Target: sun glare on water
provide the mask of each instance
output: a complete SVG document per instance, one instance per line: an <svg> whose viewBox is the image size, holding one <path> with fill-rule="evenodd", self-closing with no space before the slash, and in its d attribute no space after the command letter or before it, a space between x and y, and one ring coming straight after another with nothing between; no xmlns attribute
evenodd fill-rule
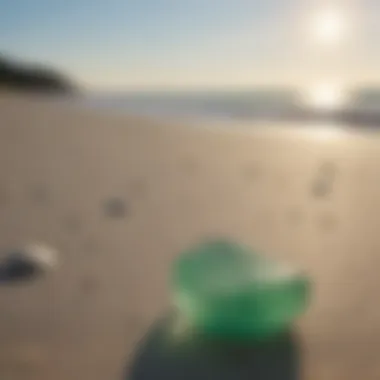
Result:
<svg viewBox="0 0 380 380"><path fill-rule="evenodd" d="M333 8L326 8L315 13L310 22L310 32L313 39L316 42L323 45L335 45L341 42L345 35L347 30L347 19L341 10Z"/></svg>
<svg viewBox="0 0 380 380"><path fill-rule="evenodd" d="M347 97L344 89L339 86L332 84L327 83L325 84L318 84L310 87L306 90L303 98L305 104L310 107L314 109L323 111L334 110L342 108L347 102Z"/></svg>

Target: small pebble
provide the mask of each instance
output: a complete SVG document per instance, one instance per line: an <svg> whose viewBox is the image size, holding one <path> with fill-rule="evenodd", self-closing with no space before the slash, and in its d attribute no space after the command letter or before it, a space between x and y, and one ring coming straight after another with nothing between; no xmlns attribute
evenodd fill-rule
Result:
<svg viewBox="0 0 380 380"><path fill-rule="evenodd" d="M106 216L110 218L123 218L126 216L127 212L127 208L125 203L123 199L117 198L111 198L107 200L106 201L104 205L104 211Z"/></svg>
<svg viewBox="0 0 380 380"><path fill-rule="evenodd" d="M332 185L329 181L325 180L321 180L319 179L314 182L312 186L312 193L315 198L324 198L330 195L332 191Z"/></svg>

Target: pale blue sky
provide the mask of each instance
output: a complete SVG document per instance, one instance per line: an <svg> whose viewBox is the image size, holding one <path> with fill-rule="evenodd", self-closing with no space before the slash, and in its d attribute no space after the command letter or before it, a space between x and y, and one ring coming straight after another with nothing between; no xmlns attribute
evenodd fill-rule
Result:
<svg viewBox="0 0 380 380"><path fill-rule="evenodd" d="M378 0L170 0L0 0L0 50L16 57L48 63L63 70L85 85L94 88L161 87L194 87L247 86L262 84L303 82L335 77L344 82L380 82L380 5ZM306 20L324 4L338 3L353 16L350 27L351 31L344 46L328 52L317 46L310 45L305 27Z"/></svg>

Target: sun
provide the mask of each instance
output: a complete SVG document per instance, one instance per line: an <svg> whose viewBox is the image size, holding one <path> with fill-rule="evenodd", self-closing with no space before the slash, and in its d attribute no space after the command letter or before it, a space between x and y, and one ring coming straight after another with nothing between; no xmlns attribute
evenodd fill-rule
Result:
<svg viewBox="0 0 380 380"><path fill-rule="evenodd" d="M346 33L347 27L347 19L341 10L333 8L327 8L316 12L310 21L310 31L312 39L316 42L320 44L327 45L334 45L340 42L344 37Z"/></svg>

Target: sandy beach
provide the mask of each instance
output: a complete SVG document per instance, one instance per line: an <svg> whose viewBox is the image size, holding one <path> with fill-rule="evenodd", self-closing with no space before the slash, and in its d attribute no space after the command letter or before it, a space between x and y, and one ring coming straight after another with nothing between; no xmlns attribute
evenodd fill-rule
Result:
<svg viewBox="0 0 380 380"><path fill-rule="evenodd" d="M289 127L229 130L208 128L192 128L70 106L47 101L0 95L0 246L3 256L13 248L29 242L42 241L56 247L60 253L60 267L44 279L21 285L0 287L0 378L16 380L119 379L132 357L136 343L146 332L150 324L165 311L169 303L167 277L172 259L183 249L205 238L224 236L248 244L269 255L288 260L308 271L314 282L313 304L298 325L302 349L302 379L344 380L374 380L380 378L380 319L378 266L380 262L380 192L380 136L374 132L352 133L340 129L332 133L293 129Z"/></svg>

